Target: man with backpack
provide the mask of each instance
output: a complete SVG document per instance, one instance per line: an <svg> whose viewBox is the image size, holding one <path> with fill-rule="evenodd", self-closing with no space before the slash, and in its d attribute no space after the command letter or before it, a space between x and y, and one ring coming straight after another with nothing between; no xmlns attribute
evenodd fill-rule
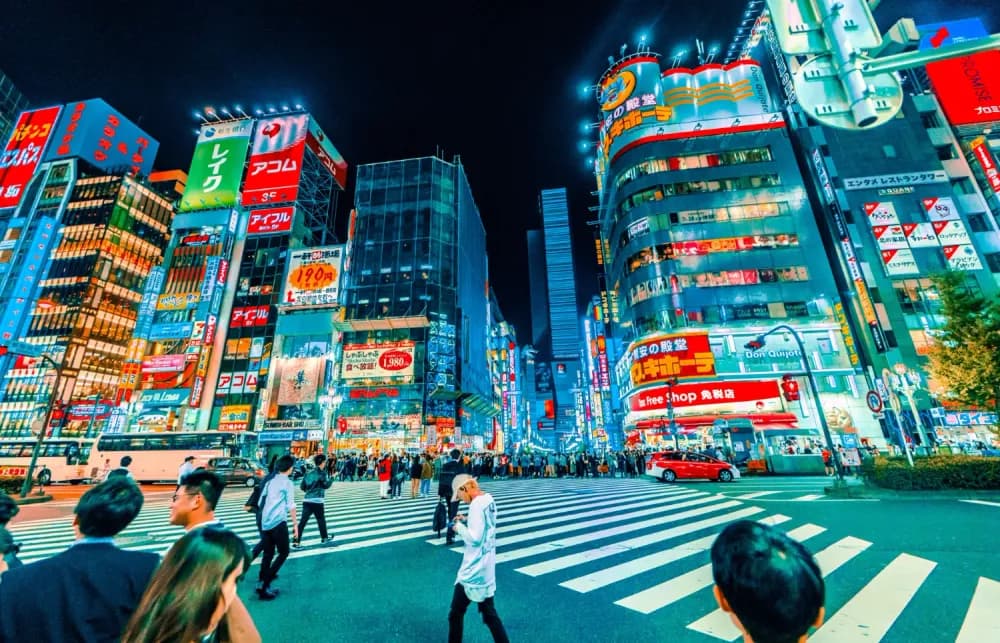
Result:
<svg viewBox="0 0 1000 643"><path fill-rule="evenodd" d="M298 536L292 539L292 548L300 547L300 540L311 515L315 515L321 538L320 544L325 544L331 541L333 537L328 537L327 526L325 516L325 492L332 484L333 480L324 469L326 455L318 454L314 456L315 467L304 475L300 488L305 492L301 517L298 528Z"/></svg>
<svg viewBox="0 0 1000 643"><path fill-rule="evenodd" d="M449 525L446 534L446 545L454 544L455 534L452 524L458 510L459 502L453 499L452 483L456 476L462 473L461 451L457 448L450 451L450 460L442 466L439 478L439 503L447 503L447 517Z"/></svg>

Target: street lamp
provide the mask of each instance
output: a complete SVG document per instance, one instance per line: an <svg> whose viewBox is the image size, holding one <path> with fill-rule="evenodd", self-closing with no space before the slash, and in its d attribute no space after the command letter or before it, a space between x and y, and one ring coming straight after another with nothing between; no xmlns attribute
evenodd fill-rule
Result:
<svg viewBox="0 0 1000 643"><path fill-rule="evenodd" d="M766 338L776 332L783 331L790 333L796 343L812 395L815 401L821 427L823 431L826 444L834 463L837 476L837 484L844 485L843 467L837 452L834 447L829 427L822 406L817 384L801 338L794 328L785 324L781 324L767 331L745 345L746 350L757 351L766 346Z"/></svg>
<svg viewBox="0 0 1000 643"><path fill-rule="evenodd" d="M669 431L673 434L675 450L679 452L679 435L678 426L675 420L672 398L673 387L678 384L678 378L675 376L667 379L665 383L668 392L667 399L667 405L668 421Z"/></svg>
<svg viewBox="0 0 1000 643"><path fill-rule="evenodd" d="M38 457L44 442L45 436L49 426L53 409L58 398L59 390L59 384L62 374L60 365L55 362L52 358L42 352L37 356L52 367L55 371L55 375L50 402L44 416L43 423L38 433L37 439L32 451L32 455L20 493L21 498L26 498L29 493L32 486L32 481Z"/></svg>

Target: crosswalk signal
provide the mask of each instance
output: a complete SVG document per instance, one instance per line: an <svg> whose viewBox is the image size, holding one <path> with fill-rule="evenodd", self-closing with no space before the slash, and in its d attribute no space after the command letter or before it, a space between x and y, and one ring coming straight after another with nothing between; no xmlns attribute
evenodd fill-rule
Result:
<svg viewBox="0 0 1000 643"><path fill-rule="evenodd" d="M786 374L782 376L781 387L784 399L789 402L798 401L800 398L799 386L792 375Z"/></svg>

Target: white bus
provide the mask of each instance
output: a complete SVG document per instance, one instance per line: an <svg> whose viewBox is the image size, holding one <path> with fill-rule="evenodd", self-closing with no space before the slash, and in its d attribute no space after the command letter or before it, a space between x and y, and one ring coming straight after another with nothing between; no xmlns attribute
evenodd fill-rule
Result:
<svg viewBox="0 0 1000 643"><path fill-rule="evenodd" d="M39 484L48 484L52 482L67 482L78 484L93 477L93 465L89 460L94 440L93 438L50 438L43 442L36 464L35 479ZM20 439L0 439L0 477L22 477L26 475L37 440L36 438L22 438Z"/></svg>
<svg viewBox="0 0 1000 643"><path fill-rule="evenodd" d="M205 466L210 458L240 456L256 459L258 443L256 434L213 431L169 432L102 434L97 440L90 456L91 466L100 468L103 472L118 467L123 456L131 456L132 462L128 467L134 479L140 483L167 482L176 483L179 467L187 456L195 456L195 466Z"/></svg>

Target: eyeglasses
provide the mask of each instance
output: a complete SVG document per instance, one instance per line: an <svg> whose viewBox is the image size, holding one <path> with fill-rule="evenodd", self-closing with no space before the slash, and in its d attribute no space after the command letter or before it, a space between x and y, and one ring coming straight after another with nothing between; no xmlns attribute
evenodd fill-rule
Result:
<svg viewBox="0 0 1000 643"><path fill-rule="evenodd" d="M193 493L174 493L172 496L172 502L176 502L180 496L193 496L200 495L200 492L195 492Z"/></svg>

